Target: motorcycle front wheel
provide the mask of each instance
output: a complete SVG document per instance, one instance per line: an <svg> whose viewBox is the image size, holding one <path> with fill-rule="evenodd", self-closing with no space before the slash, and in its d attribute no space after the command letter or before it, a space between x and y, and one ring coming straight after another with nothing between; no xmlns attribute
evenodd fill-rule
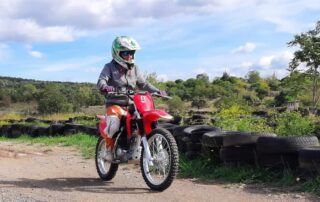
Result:
<svg viewBox="0 0 320 202"><path fill-rule="evenodd" d="M107 153L106 143L104 139L105 138L99 137L96 147L95 160L96 167L99 177L104 181L108 181L114 178L118 169L118 164L112 163L107 160L106 159L106 151Z"/></svg>
<svg viewBox="0 0 320 202"><path fill-rule="evenodd" d="M171 133L167 130L162 128L157 128L152 131L148 137L148 144L152 159L153 159L151 164L146 156L144 149L143 147L142 154L140 161L140 164L143 177L147 185L153 190L163 191L169 187L172 183L176 176L178 172L178 163L179 161L178 148L175 140Z"/></svg>

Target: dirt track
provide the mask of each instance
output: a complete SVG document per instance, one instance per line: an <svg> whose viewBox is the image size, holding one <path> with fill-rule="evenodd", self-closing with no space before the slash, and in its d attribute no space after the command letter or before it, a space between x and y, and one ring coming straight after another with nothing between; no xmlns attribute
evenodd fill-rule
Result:
<svg viewBox="0 0 320 202"><path fill-rule="evenodd" d="M319 201L320 199L305 193L289 193L285 191L273 190L269 188L253 186L254 185L217 183L218 182L206 183L200 182L196 180L182 179L176 180L170 188L162 193L150 191L144 182L137 166L131 165L124 165L119 167L119 171L112 182L103 182L99 180L97 176L93 159L85 160L78 154L76 150L69 147L45 147L38 145L30 145L14 144L6 142L0 142L0 201L154 201L252 201Z"/></svg>

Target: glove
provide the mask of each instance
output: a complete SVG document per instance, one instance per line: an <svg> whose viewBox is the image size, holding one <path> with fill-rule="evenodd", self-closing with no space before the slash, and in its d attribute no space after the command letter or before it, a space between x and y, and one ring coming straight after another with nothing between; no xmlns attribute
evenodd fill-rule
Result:
<svg viewBox="0 0 320 202"><path fill-rule="evenodd" d="M167 95L166 91L159 90L161 91L157 92L162 96L167 96Z"/></svg>
<svg viewBox="0 0 320 202"><path fill-rule="evenodd" d="M109 85L106 86L101 90L106 93L112 92L115 92L115 88L112 86L107 86Z"/></svg>

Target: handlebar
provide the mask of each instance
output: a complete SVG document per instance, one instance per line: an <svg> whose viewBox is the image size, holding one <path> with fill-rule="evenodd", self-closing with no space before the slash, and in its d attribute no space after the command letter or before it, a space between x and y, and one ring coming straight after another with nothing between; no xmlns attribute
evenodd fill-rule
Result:
<svg viewBox="0 0 320 202"><path fill-rule="evenodd" d="M113 95L126 95L130 97L130 95L133 95L137 93L142 94L144 94L148 92L146 91L139 91L129 90L124 88L118 87L115 92L109 92L108 95L112 94ZM158 94L160 93L151 93L152 97L153 96L159 97L167 99L171 99L173 98L169 96L165 96Z"/></svg>
<svg viewBox="0 0 320 202"><path fill-rule="evenodd" d="M171 99L173 98L169 96L165 96L158 94L160 93L151 93L152 96L155 96L167 99Z"/></svg>

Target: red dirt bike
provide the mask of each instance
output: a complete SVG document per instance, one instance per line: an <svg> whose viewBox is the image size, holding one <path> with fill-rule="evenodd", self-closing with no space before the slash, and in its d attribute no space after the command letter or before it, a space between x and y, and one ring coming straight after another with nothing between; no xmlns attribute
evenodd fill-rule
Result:
<svg viewBox="0 0 320 202"><path fill-rule="evenodd" d="M101 137L99 137L96 148L96 154L95 159L97 172L102 180L107 181L111 180L116 174L119 164L124 163L133 163L140 164L142 175L147 185L153 190L163 191L171 185L178 172L178 164L179 158L177 144L172 134L166 129L158 127L158 119L173 119L166 111L155 109L152 95L166 98L170 97L148 92L140 92L126 91L125 93L119 92L114 94L127 96L129 104L123 105L126 113L121 119L119 131L113 137L115 142L112 150L113 160L106 158L107 151L106 142L106 135L103 130L106 126L105 116L97 115L100 119L99 125L99 129Z"/></svg>

